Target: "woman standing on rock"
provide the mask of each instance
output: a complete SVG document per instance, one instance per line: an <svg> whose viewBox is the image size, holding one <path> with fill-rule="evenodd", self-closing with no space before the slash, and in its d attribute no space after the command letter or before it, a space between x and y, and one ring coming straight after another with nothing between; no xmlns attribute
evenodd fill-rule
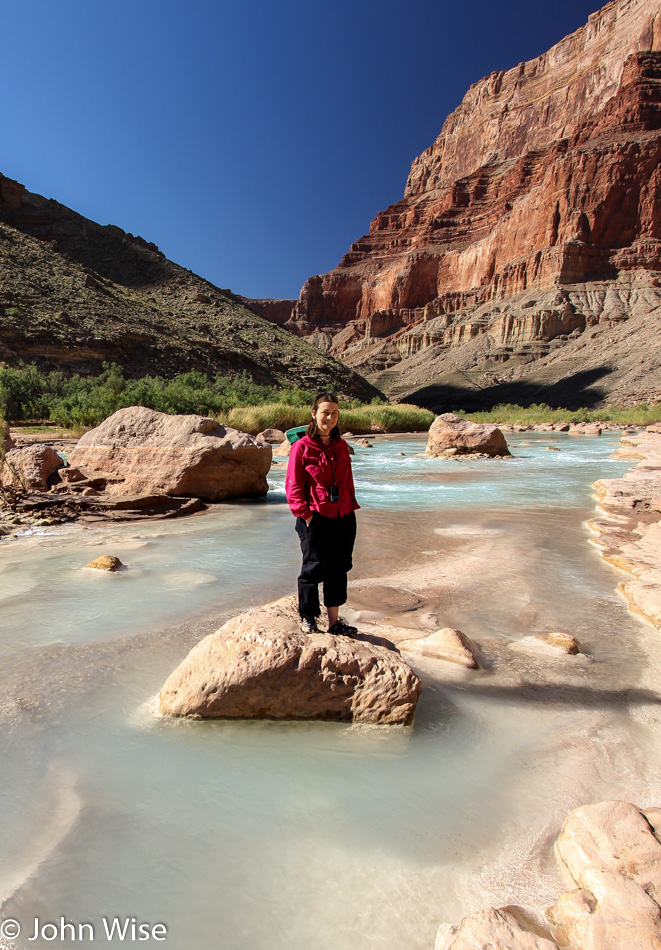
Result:
<svg viewBox="0 0 661 950"><path fill-rule="evenodd" d="M349 449L338 428L339 410L338 399L335 394L324 392L316 396L306 434L292 445L286 479L286 492L289 506L296 519L296 531L299 537L303 561L298 581L299 610L302 630L308 633L316 631L320 608L318 585L323 582L323 595L328 617L328 629L330 634L351 636L358 631L339 618L339 608L347 600L347 573L352 567L352 555L356 532L355 510L359 508L355 495Z"/></svg>

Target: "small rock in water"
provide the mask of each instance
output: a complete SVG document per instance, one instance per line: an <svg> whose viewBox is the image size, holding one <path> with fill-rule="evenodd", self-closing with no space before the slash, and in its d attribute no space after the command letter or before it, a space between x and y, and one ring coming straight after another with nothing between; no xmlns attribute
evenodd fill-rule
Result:
<svg viewBox="0 0 661 950"><path fill-rule="evenodd" d="M291 449L291 443L287 440L286 440L278 446L273 452L273 456L284 457L289 457Z"/></svg>
<svg viewBox="0 0 661 950"><path fill-rule="evenodd" d="M576 655L581 652L579 643L572 635L562 632L553 632L546 634L528 636L509 644L509 648L513 650L537 650L548 654L561 653L569 655Z"/></svg>
<svg viewBox="0 0 661 950"><path fill-rule="evenodd" d="M114 572L120 569L123 565L121 561L116 556L103 555L89 563L84 567L109 572Z"/></svg>
<svg viewBox="0 0 661 950"><path fill-rule="evenodd" d="M272 444L282 444L286 439L285 432L277 428L267 428L259 433L256 438L262 441L265 441Z"/></svg>
<svg viewBox="0 0 661 950"><path fill-rule="evenodd" d="M479 665L475 655L476 649L469 639L461 631L450 628L442 628L429 636L419 639L411 639L399 642L398 646L400 650L451 661L472 669L478 669Z"/></svg>
<svg viewBox="0 0 661 950"><path fill-rule="evenodd" d="M542 635L538 638L553 648L571 655L577 655L580 651L580 645L576 639L571 635L564 632L557 631Z"/></svg>

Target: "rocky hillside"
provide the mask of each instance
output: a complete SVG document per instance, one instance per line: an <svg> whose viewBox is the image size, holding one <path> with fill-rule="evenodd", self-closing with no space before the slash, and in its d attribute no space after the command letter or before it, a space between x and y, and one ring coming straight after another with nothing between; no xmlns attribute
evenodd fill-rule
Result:
<svg viewBox="0 0 661 950"><path fill-rule="evenodd" d="M257 383L318 388L330 386L351 395L370 399L377 393L365 380L330 356L249 310L239 297L218 288L168 260L156 246L110 225L102 227L52 200L30 193L19 183L0 175L0 360L14 366L21 360L37 362L43 368L85 373L98 373L104 360L119 363L130 377L154 374L170 377L194 368L212 375L247 372Z"/></svg>
<svg viewBox="0 0 661 950"><path fill-rule="evenodd" d="M587 24L543 55L506 72L494 73L472 86L431 147L413 162L403 199L376 216L368 234L353 244L335 271L307 280L289 326L344 360L387 391L400 397L424 388L417 398L434 408L507 401L545 401L568 405L661 398L661 348L657 341L661 315L661 21L658 0L616 0L591 16Z"/></svg>

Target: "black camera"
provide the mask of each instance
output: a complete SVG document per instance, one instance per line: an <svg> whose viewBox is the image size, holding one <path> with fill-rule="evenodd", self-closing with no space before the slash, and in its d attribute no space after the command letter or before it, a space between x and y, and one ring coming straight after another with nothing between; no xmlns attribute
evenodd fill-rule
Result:
<svg viewBox="0 0 661 950"><path fill-rule="evenodd" d="M328 492L328 498L330 502L335 503L339 502L339 490L337 485L334 484L329 487Z"/></svg>

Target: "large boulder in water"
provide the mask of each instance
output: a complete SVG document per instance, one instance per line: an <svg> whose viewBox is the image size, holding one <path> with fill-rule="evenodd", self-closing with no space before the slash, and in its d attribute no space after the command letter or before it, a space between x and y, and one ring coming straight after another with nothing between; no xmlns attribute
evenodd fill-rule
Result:
<svg viewBox="0 0 661 950"><path fill-rule="evenodd" d="M115 495L162 495L194 497L212 501L248 494L265 495L268 489L266 477L271 465L272 450L270 446L245 433L219 424L213 419L196 415L169 415L141 407L130 407L117 411L97 427L83 435L69 456L70 465L82 467L89 474L106 478L108 492Z"/></svg>
<svg viewBox="0 0 661 950"><path fill-rule="evenodd" d="M481 454L494 457L511 455L502 431L495 425L474 423L452 413L445 413L436 417L429 430L426 453L434 456L445 455Z"/></svg>
<svg viewBox="0 0 661 950"><path fill-rule="evenodd" d="M233 618L197 645L168 679L160 693L159 710L161 714L199 718L232 718L313 719L408 725L412 721L421 686L419 681L395 648L326 633L304 634L299 629L300 620L292 596Z"/></svg>
<svg viewBox="0 0 661 950"><path fill-rule="evenodd" d="M588 804L575 809L566 819L555 847L557 855L578 886L584 885L583 876L586 870L615 871L632 879L644 887L657 902L661 903L661 809L655 808L643 810L630 803L615 800Z"/></svg>

